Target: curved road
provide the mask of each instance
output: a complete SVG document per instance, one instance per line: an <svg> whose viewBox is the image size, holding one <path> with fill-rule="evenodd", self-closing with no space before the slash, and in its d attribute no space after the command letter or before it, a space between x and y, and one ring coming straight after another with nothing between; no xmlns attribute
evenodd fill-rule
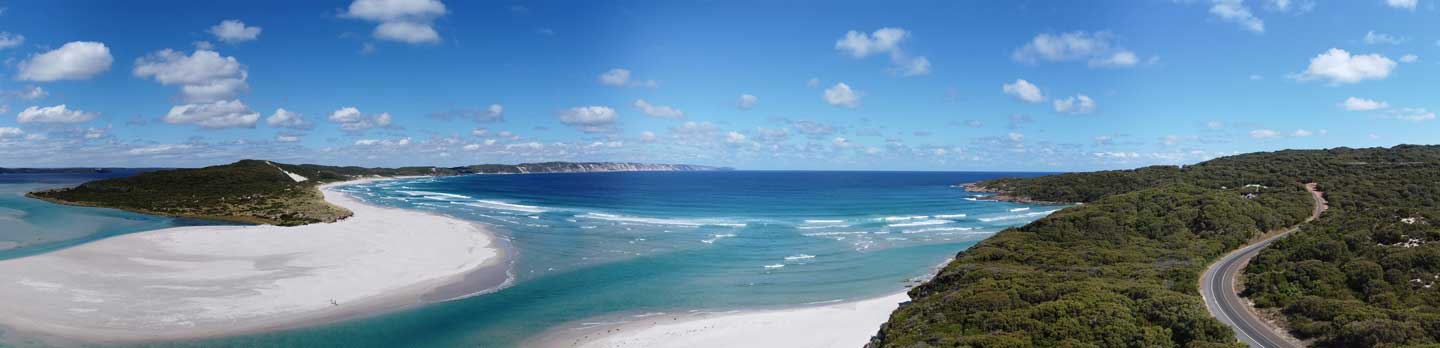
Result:
<svg viewBox="0 0 1440 348"><path fill-rule="evenodd" d="M1279 332L1283 331L1257 316L1250 304L1237 293L1236 280L1250 259L1275 240L1298 230L1298 225L1281 233L1271 236L1228 254L1211 265L1201 277L1201 293L1211 314L1235 330L1237 338L1251 347L1260 348L1299 348L1305 345L1286 338ZM1313 221L1328 208L1322 192L1316 191L1316 184L1311 183L1305 185L1314 200L1314 208L1311 215L1305 222Z"/></svg>

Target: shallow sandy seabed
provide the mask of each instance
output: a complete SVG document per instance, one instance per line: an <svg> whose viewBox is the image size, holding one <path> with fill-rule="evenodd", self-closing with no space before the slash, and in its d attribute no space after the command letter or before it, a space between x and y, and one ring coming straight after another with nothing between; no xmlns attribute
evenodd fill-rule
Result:
<svg viewBox="0 0 1440 348"><path fill-rule="evenodd" d="M366 205L327 186L321 188L327 201L354 211L354 216L339 222L292 227L264 226L203 226L172 228L117 236L45 254L0 262L0 326L25 334L88 342L123 342L204 338L320 324L493 290L509 283L507 252L495 235L473 223L436 214Z"/></svg>

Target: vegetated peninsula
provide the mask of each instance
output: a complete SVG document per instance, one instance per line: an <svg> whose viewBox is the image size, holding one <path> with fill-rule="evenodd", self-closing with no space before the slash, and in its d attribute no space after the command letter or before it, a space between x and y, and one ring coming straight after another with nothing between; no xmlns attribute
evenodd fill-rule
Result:
<svg viewBox="0 0 1440 348"><path fill-rule="evenodd" d="M908 292L914 300L895 311L868 347L1242 347L1231 329L1209 315L1198 291L1198 277L1212 261L1265 233L1300 224L1300 230L1264 249L1244 272L1245 294L1262 310L1287 322L1290 333L1319 347L1435 347L1440 340L1440 285L1440 229L1431 224L1440 216L1440 146L1399 146L1393 148L1294 150L1229 156L1185 167L1160 167L978 182L973 187L1026 200L1083 203L1021 227L1005 230L961 253L932 280ZM1314 202L1303 186L1315 182L1331 206L1320 219L1305 223Z"/></svg>
<svg viewBox="0 0 1440 348"><path fill-rule="evenodd" d="M92 181L74 187L31 193L27 196L62 204L115 208L157 215L198 218L260 224L295 225L335 221L352 215L348 210L326 203L317 187L322 184L365 177L440 176L471 174L627 171L679 171L724 170L729 168L682 165L595 162L589 163L555 162L509 165L491 164L460 167L423 167L377 168L327 166L308 164L294 165L258 160L243 160L232 164L193 169L179 169L148 172L129 177Z"/></svg>

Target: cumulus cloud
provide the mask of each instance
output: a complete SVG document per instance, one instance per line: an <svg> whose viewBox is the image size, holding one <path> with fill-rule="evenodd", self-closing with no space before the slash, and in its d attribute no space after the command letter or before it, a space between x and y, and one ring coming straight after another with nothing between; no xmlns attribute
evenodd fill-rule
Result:
<svg viewBox="0 0 1440 348"><path fill-rule="evenodd" d="M1257 129L1250 132L1249 136L1254 139L1263 139L1276 138L1280 136L1278 132L1268 129Z"/></svg>
<svg viewBox="0 0 1440 348"><path fill-rule="evenodd" d="M1396 67L1396 62L1384 56L1377 54L1353 55L1349 52L1338 48L1331 49L1311 59L1308 68L1303 72L1291 76L1299 81L1320 80L1327 80L1330 84L1335 85L1360 82L1366 80L1378 80L1387 78Z"/></svg>
<svg viewBox="0 0 1440 348"><path fill-rule="evenodd" d="M726 134L725 142L734 145L742 145L748 143L748 139L747 136L741 133L733 131L731 131Z"/></svg>
<svg viewBox="0 0 1440 348"><path fill-rule="evenodd" d="M920 56L912 57L900 48L900 43L911 35L907 30L900 28L882 28L869 34L853 30L849 31L835 43L835 49L845 53L854 58L863 58L878 54L887 54L895 66L896 72L903 76L927 75L930 71L930 62L926 57Z"/></svg>
<svg viewBox="0 0 1440 348"><path fill-rule="evenodd" d="M271 127L280 128L285 128L301 130L308 130L313 128L313 124L309 122L300 114L281 108L277 108L275 112L266 119L266 124Z"/></svg>
<svg viewBox="0 0 1440 348"><path fill-rule="evenodd" d="M184 101L192 103L205 103L232 99L242 93L248 91L249 87L247 82L248 70L233 57L223 57L215 51L198 49L189 55L170 49L165 49L137 59L133 71L134 76L145 78L152 78L163 85L181 85L181 96Z"/></svg>
<svg viewBox="0 0 1440 348"><path fill-rule="evenodd" d="M641 110L645 114L651 117L673 119L681 119L685 117L683 111L669 106L655 105L649 103L642 99L637 99L633 104L634 107Z"/></svg>
<svg viewBox="0 0 1440 348"><path fill-rule="evenodd" d="M1419 56L1412 54L1404 54L1399 60L1400 62L1405 63L1413 63L1419 61Z"/></svg>
<svg viewBox="0 0 1440 348"><path fill-rule="evenodd" d="M736 105L738 109L744 110L748 110L754 107L758 104L758 97L754 95L748 94L741 94L738 98Z"/></svg>
<svg viewBox="0 0 1440 348"><path fill-rule="evenodd" d="M260 34L262 29L256 26L247 26L242 21L236 20L225 20L220 23L210 28L209 32L222 42L233 43L237 43L256 40Z"/></svg>
<svg viewBox="0 0 1440 348"><path fill-rule="evenodd" d="M364 131L376 127L391 127L393 118L389 113L383 113L375 115L366 116L355 107L351 106L335 110L326 118L333 123L338 124L342 131L354 133Z"/></svg>
<svg viewBox="0 0 1440 348"><path fill-rule="evenodd" d="M93 112L88 112L69 109L66 104L62 104L49 107L41 107L31 106L21 111L17 116L17 122L22 123L60 123L69 124L86 122L97 118L100 114Z"/></svg>
<svg viewBox="0 0 1440 348"><path fill-rule="evenodd" d="M22 100L35 100L43 98L49 95L49 92L41 87L37 86L28 86L21 89L10 91L0 91L0 99L7 98L16 98Z"/></svg>
<svg viewBox="0 0 1440 348"><path fill-rule="evenodd" d="M238 100L222 101L181 105L173 106L162 120L170 124L191 124L210 129L237 128L253 128L260 118L260 114L252 110Z"/></svg>
<svg viewBox="0 0 1440 348"><path fill-rule="evenodd" d="M1308 137L1314 135L1314 132L1304 129L1298 129L1293 132L1292 132L1291 136L1296 137Z"/></svg>
<svg viewBox="0 0 1440 348"><path fill-rule="evenodd" d="M433 26L434 19L447 14L446 6L440 0L355 0L342 16L380 23L372 34L377 39L401 42L412 44L431 44L440 42L440 36Z"/></svg>
<svg viewBox="0 0 1440 348"><path fill-rule="evenodd" d="M1376 32L1372 30L1367 32L1363 39L1364 43L1373 45L1376 44L1399 44L1407 41L1407 39L1398 37L1388 34Z"/></svg>
<svg viewBox="0 0 1440 348"><path fill-rule="evenodd" d="M1390 7L1393 8L1403 9L1413 11L1417 8L1418 0L1385 0L1385 4Z"/></svg>
<svg viewBox="0 0 1440 348"><path fill-rule="evenodd" d="M1081 114L1085 114L1093 112L1097 106L1095 101L1091 98L1083 94L1078 95L1061 99L1057 99L1053 101L1053 106L1055 111L1060 113Z"/></svg>
<svg viewBox="0 0 1440 348"><path fill-rule="evenodd" d="M1383 109L1389 107L1389 104L1385 102L1353 97L1349 97L1340 104L1341 107L1349 111L1369 111Z"/></svg>
<svg viewBox="0 0 1440 348"><path fill-rule="evenodd" d="M1210 9L1210 13L1220 19L1234 23L1239 25L1246 30L1262 34L1265 30L1264 22L1253 14L1248 6L1244 5L1243 0L1215 0Z"/></svg>
<svg viewBox="0 0 1440 348"><path fill-rule="evenodd" d="M1421 122L1433 120L1436 118L1436 114L1423 108L1402 108L1390 111L1390 117L1392 117L1399 120L1413 122Z"/></svg>
<svg viewBox="0 0 1440 348"><path fill-rule="evenodd" d="M1014 83L1002 84L1002 90L1005 94L1010 95L1022 101L1030 103L1038 103L1043 102L1045 98L1039 87L1023 79L1017 79Z"/></svg>
<svg viewBox="0 0 1440 348"><path fill-rule="evenodd" d="M0 32L0 50L11 48L18 46L24 43L25 39L24 35L14 34L7 32Z"/></svg>
<svg viewBox="0 0 1440 348"><path fill-rule="evenodd" d="M1029 43L1011 53L1012 59L1019 62L1034 64L1041 61L1060 62L1085 60L1090 67L1129 67L1137 65L1140 60L1134 52L1113 46L1114 34L1105 31L1090 33L1083 31L1076 31L1059 34L1043 33L1036 36Z"/></svg>
<svg viewBox="0 0 1440 348"><path fill-rule="evenodd" d="M658 87L658 82L654 80L631 81L631 70L620 68L613 68L598 76L599 81L602 85L621 87L646 87L653 88Z"/></svg>
<svg viewBox="0 0 1440 348"><path fill-rule="evenodd" d="M297 142L301 140L301 136L297 135L285 134L277 134L275 140L277 142L286 143L290 143Z"/></svg>
<svg viewBox="0 0 1440 348"><path fill-rule="evenodd" d="M614 131L614 125L618 119L618 114L614 109L604 106L583 106L562 110L558 115L560 121L564 124L575 128L587 133L609 133Z"/></svg>
<svg viewBox="0 0 1440 348"><path fill-rule="evenodd" d="M17 137L26 134L22 129L14 127L0 127L0 139L7 138Z"/></svg>
<svg viewBox="0 0 1440 348"><path fill-rule="evenodd" d="M33 56L18 64L19 72L17 78L21 80L38 81L79 80L88 79L109 69L113 63L113 59L108 48L103 43L78 41L68 43L57 49Z"/></svg>
<svg viewBox="0 0 1440 348"><path fill-rule="evenodd" d="M846 84L841 82L825 90L822 95L823 98L828 104L848 108L855 108L859 106L863 93L854 90Z"/></svg>

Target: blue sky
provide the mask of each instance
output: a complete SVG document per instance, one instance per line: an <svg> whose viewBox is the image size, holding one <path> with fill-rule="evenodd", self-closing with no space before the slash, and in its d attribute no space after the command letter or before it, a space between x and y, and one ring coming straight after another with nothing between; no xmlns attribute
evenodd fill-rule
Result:
<svg viewBox="0 0 1440 348"><path fill-rule="evenodd" d="M1440 23L1435 0L1289 0L1007 1L1003 2L603 1L572 2L400 0L203 2L0 1L0 166L201 166L254 157L292 162L377 166L506 163L556 160L691 163L758 169L1011 170L1069 171L1193 163L1229 154L1290 148L1362 147L1434 142L1437 130L1432 86L1440 69Z"/></svg>

